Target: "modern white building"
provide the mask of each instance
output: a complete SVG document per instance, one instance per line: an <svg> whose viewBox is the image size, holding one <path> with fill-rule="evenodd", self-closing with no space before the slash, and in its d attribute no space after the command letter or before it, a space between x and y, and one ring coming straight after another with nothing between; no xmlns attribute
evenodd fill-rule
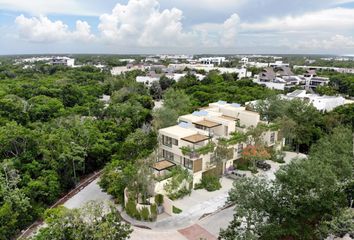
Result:
<svg viewBox="0 0 354 240"><path fill-rule="evenodd" d="M186 68L194 70L202 70L206 72L209 72L214 70L218 70L221 74L226 73L234 73L238 74L238 79L246 78L248 77L252 77L252 72L246 70L248 69L244 68L234 68L218 67L214 67L214 65L210 64L171 64L167 67L169 68L175 70L173 71L178 71L185 70Z"/></svg>
<svg viewBox="0 0 354 240"><path fill-rule="evenodd" d="M137 76L136 79L137 82L145 84L147 87L151 87L152 83L155 82L159 81L160 77L144 76Z"/></svg>
<svg viewBox="0 0 354 240"><path fill-rule="evenodd" d="M204 58L199 58L199 62L203 64L212 64L219 65L227 60L226 59L225 57L202 57Z"/></svg>
<svg viewBox="0 0 354 240"><path fill-rule="evenodd" d="M145 71L147 68L145 66L141 65L135 65L129 64L126 66L121 66L113 67L111 70L111 74L115 76L115 75L119 75L123 73L135 70L140 70Z"/></svg>
<svg viewBox="0 0 354 240"><path fill-rule="evenodd" d="M193 184L199 183L204 173L208 171L216 168L216 160L214 152L202 153L197 149L205 148L213 144L217 144L220 138L225 139L230 138L233 132L246 132L248 127L255 126L262 122L258 113L247 110L238 104L234 103L231 104L223 101L218 102L209 104L209 106L198 111L185 115L179 117L177 125L159 130L159 158L158 165L163 166L180 165L189 170L193 175ZM233 166L233 162L241 157L242 149L251 143L247 142L238 143L228 147L228 158L224 163L220 172L225 172L229 167ZM263 133L262 138L266 147L271 147L276 146L278 135L277 131L268 131ZM161 172L165 169L159 169Z"/></svg>
<svg viewBox="0 0 354 240"><path fill-rule="evenodd" d="M182 78L186 76L188 74L186 73L174 73L170 74L167 74L166 77L170 78L176 81L177 82ZM195 75L198 80L201 81L205 78L205 75L195 73L192 75Z"/></svg>
<svg viewBox="0 0 354 240"><path fill-rule="evenodd" d="M285 95L280 95L281 98L286 100L301 99L310 103L316 108L320 111L331 111L335 108L342 105L346 104L345 98L341 96L321 96L317 94L308 94L307 95L306 90L296 90L295 92L289 93Z"/></svg>
<svg viewBox="0 0 354 240"><path fill-rule="evenodd" d="M47 57L35 57L20 59L16 60L17 63L28 63L43 62L54 65L61 65L71 67L75 67L75 59L64 56L49 56L51 57L45 56Z"/></svg>

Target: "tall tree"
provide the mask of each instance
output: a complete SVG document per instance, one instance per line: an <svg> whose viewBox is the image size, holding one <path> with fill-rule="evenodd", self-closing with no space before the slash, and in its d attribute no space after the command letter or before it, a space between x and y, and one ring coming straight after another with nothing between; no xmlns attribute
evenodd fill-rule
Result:
<svg viewBox="0 0 354 240"><path fill-rule="evenodd" d="M235 205L235 213L234 218L227 229L223 230L220 235L222 239L317 239L320 224L330 221L335 221L339 213L348 208L348 181L353 178L354 172L352 146L352 132L347 129L338 128L334 130L333 134L326 136L318 142L310 153L308 159L295 160L276 173L276 179L271 182L265 179L243 179L235 182L234 187L230 192L230 199ZM319 153L320 148L323 154ZM344 140L347 144L343 145Z"/></svg>
<svg viewBox="0 0 354 240"><path fill-rule="evenodd" d="M63 240L97 240L101 239L114 240L122 240L129 239L129 236L132 231L129 225L122 222L116 208L110 204L107 206L101 203L90 202L83 207L84 208L73 210L62 209L59 211L55 211L47 214L47 222L48 226L39 230L41 231L30 239L35 240L44 240L48 239Z"/></svg>

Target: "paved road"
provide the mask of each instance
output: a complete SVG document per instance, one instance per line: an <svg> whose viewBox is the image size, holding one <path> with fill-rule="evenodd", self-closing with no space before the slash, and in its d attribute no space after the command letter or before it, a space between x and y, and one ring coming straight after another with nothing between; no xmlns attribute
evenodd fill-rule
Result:
<svg viewBox="0 0 354 240"><path fill-rule="evenodd" d="M231 207L226 209L225 209L214 214L197 221L194 224L198 225L208 231L214 238L209 238L206 240L211 240L217 238L219 234L220 227L226 228L233 217L233 208ZM131 236L131 240L184 240L191 239L185 236L177 230L183 230L181 229L160 231L156 230L140 229L142 228L133 227L134 230ZM201 234L200 236L195 236L194 240L200 240L200 237L206 236Z"/></svg>
<svg viewBox="0 0 354 240"><path fill-rule="evenodd" d="M192 226L196 229L204 229L213 236L212 239L215 239L219 234L220 228L226 228L233 217L233 207L219 211L200 220L198 219L204 214L214 212L223 207L228 196L228 192L232 185L232 181L228 179L223 178L223 187L221 190L211 193L206 192L205 190L193 191L192 195L181 200L176 201L175 205L183 209L182 214L163 219L155 223L149 223L143 224L152 228L152 230L133 227L133 232L131 236L131 240L181 240L192 239L190 235L186 234L182 234L189 231L182 231ZM69 208L77 208L83 206L86 202L94 200L99 200L99 201L111 199L110 196L103 192L97 184L98 178L63 205ZM267 172L260 172L258 175L265 174L266 178L271 179L275 178L274 174L283 164L269 162L272 166L271 170ZM285 159L286 164L290 162L293 158L298 156L296 153L291 153L287 152ZM198 236L192 236L198 240L199 240ZM301 157L305 157L305 155L298 155ZM206 235L200 235L201 237Z"/></svg>
<svg viewBox="0 0 354 240"><path fill-rule="evenodd" d="M234 210L233 212L234 207L230 207L210 216L207 217L199 221L199 225L206 229L212 234L217 237L218 235L219 237L220 228L227 228L230 222L233 218Z"/></svg>
<svg viewBox="0 0 354 240"><path fill-rule="evenodd" d="M74 196L63 204L66 207L70 209L82 207L84 204L90 201L103 201L110 200L111 196L102 191L98 184L99 179L97 179L93 181Z"/></svg>

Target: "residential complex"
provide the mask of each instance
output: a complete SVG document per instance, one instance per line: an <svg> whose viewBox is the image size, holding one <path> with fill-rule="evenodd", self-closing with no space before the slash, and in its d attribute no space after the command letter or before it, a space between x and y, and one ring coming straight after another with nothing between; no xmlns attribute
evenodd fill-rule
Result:
<svg viewBox="0 0 354 240"><path fill-rule="evenodd" d="M263 68L261 72L253 79L254 82L272 89L283 90L294 87L298 86L302 86L303 88L308 90L312 90L319 86L323 86L329 84L329 78L325 77L321 77L317 76L316 70L308 70L302 75L295 75L288 66L275 67L269 67Z"/></svg>
<svg viewBox="0 0 354 240"><path fill-rule="evenodd" d="M206 153L202 153L197 149L206 148L212 144L217 144L220 139L229 139L233 132L240 132L245 133L249 127L254 127L261 123L260 116L258 113L247 110L238 104L232 103L230 104L223 101L209 104L209 106L191 114L180 116L177 125L159 130L159 161L155 166L162 166L158 171L164 171L163 166L169 167L176 164L188 169L193 173L193 184L199 183L202 177L203 173L216 168L216 159L213 151ZM253 140L248 141L235 144L228 147L229 152L227 161L225 161L221 170L223 172L233 165L234 160L240 159L243 148ZM276 146L278 135L277 131L268 131L263 133L262 138L266 147Z"/></svg>

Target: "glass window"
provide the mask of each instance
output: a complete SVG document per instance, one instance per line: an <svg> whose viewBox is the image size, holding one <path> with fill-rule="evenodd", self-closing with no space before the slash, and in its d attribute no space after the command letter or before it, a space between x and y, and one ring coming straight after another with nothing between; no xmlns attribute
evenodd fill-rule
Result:
<svg viewBox="0 0 354 240"><path fill-rule="evenodd" d="M243 149L243 144L238 144L237 151L238 154L240 155L242 153Z"/></svg>
<svg viewBox="0 0 354 240"><path fill-rule="evenodd" d="M163 151L163 156L165 159L170 161L174 161L174 154L168 151L164 150Z"/></svg>
<svg viewBox="0 0 354 240"><path fill-rule="evenodd" d="M193 168L193 161L187 158L184 158L184 160L183 164L185 168L192 170Z"/></svg>
<svg viewBox="0 0 354 240"><path fill-rule="evenodd" d="M169 137L162 135L162 144L169 147L172 147L172 139L173 138Z"/></svg>
<svg viewBox="0 0 354 240"><path fill-rule="evenodd" d="M174 139L170 137L162 135L162 144L169 147L172 147L172 144L178 146L178 140L176 139Z"/></svg>

